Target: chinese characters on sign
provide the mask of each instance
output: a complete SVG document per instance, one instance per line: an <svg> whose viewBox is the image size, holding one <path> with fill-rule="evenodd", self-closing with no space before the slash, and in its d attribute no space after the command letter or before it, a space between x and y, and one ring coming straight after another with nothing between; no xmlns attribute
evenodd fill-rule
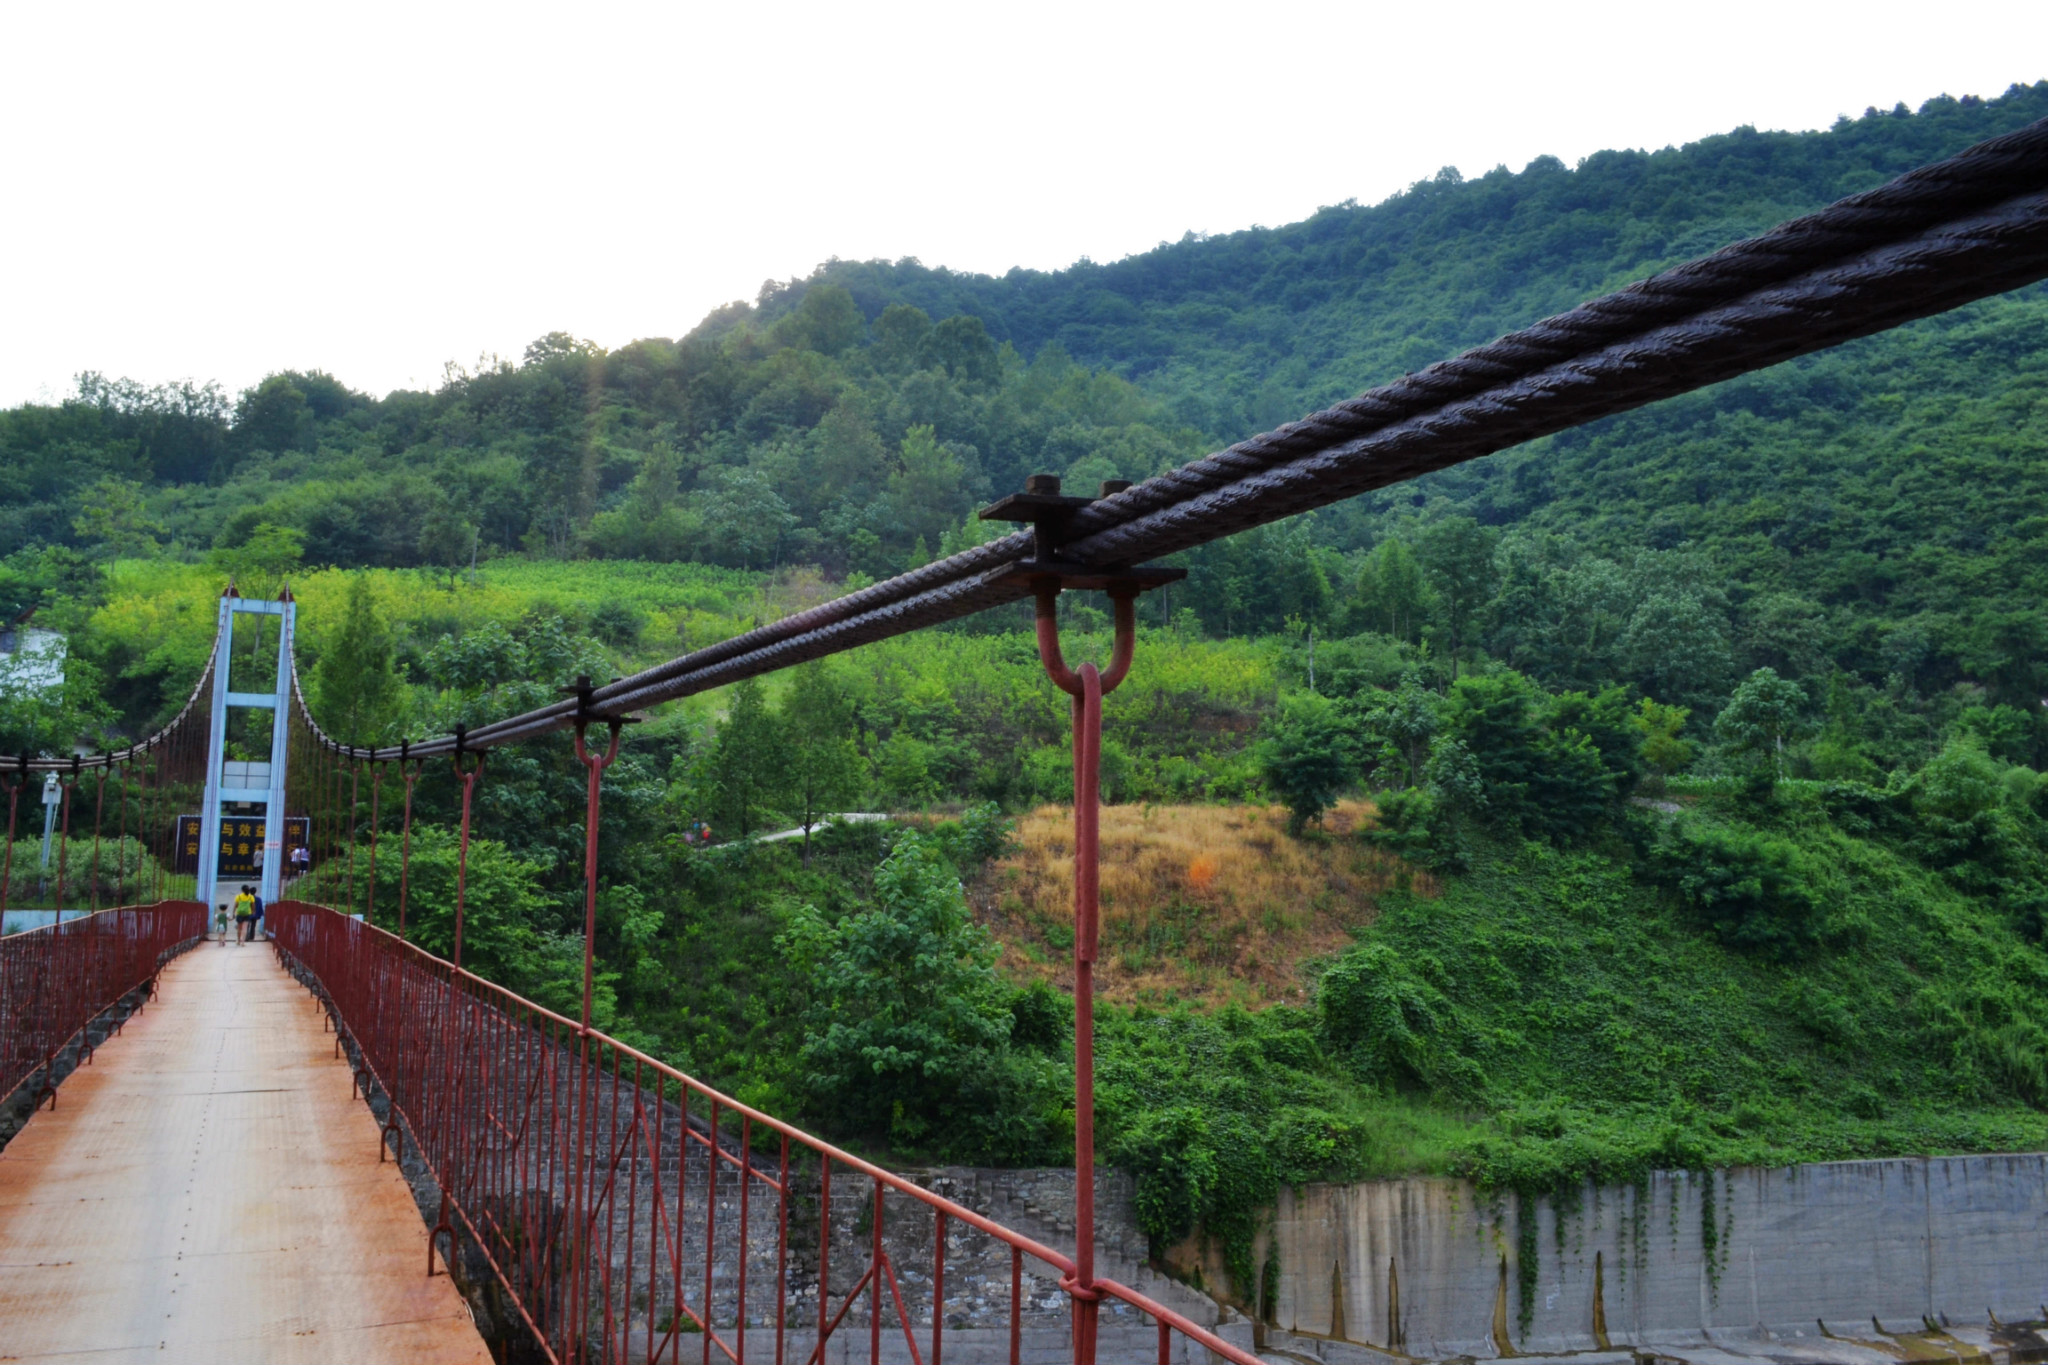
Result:
<svg viewBox="0 0 2048 1365"><path fill-rule="evenodd" d="M232 878L259 876L263 868L266 821L263 817L223 816L220 822L219 851L216 876ZM174 873L197 874L203 823L200 815L183 815L177 819ZM273 857L281 855L280 871L291 867L290 852L309 843L309 818L301 816L285 819L285 845L283 850L272 850Z"/></svg>

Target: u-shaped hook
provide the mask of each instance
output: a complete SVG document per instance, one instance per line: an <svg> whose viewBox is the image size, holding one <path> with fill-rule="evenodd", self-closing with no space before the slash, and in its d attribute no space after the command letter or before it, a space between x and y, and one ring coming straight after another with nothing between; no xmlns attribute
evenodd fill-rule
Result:
<svg viewBox="0 0 2048 1365"><path fill-rule="evenodd" d="M1053 682L1071 696L1080 697L1084 687L1080 675L1066 664L1060 643L1056 604L1060 589L1056 581L1046 580L1035 588L1035 622L1038 647L1042 665ZM1100 672L1100 694L1106 695L1115 689L1128 674L1134 655L1136 585L1118 585L1111 588L1114 629L1112 655L1108 666Z"/></svg>

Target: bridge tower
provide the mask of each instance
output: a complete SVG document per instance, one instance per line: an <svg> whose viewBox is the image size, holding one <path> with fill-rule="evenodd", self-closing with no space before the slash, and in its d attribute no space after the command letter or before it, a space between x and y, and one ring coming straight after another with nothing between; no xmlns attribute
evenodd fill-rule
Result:
<svg viewBox="0 0 2048 1365"><path fill-rule="evenodd" d="M219 638L222 644L214 670L196 898L210 907L224 902L217 892L223 848L223 825L240 821L257 824L256 815L225 815L224 804L261 805L262 840L259 882L266 905L278 898L287 845L285 795L295 604L287 587L278 601L242 598L231 583L219 603ZM274 690L269 692L238 691L232 685L234 617L239 614L280 618ZM229 708L267 710L272 713L269 763L231 762L224 757Z"/></svg>

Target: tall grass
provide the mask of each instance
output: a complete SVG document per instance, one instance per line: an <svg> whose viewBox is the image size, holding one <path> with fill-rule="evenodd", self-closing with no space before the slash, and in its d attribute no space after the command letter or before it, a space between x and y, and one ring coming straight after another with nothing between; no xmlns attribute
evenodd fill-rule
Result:
<svg viewBox="0 0 2048 1365"><path fill-rule="evenodd" d="M1437 893L1429 874L1345 836L1375 815L1370 803L1349 800L1330 813L1325 833L1300 840L1285 834L1285 810L1265 806L1115 805L1102 811L1100 987L1105 998L1132 1003L1267 1004L1305 999L1304 964L1340 951L1375 918L1377 897L1395 887L1427 898ZM1071 974L1073 857L1071 809L1044 805L1018 820L1014 849L990 867L976 895L1005 945L1007 967L1017 974L1068 983Z"/></svg>

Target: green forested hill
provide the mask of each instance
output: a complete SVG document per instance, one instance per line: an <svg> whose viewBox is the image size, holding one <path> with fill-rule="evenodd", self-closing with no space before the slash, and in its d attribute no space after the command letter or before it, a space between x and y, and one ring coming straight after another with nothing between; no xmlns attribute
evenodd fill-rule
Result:
<svg viewBox="0 0 2048 1365"><path fill-rule="evenodd" d="M1112 264L1083 263L1055 274L1017 269L999 278L931 269L914 262L829 263L809 279L763 290L758 316L780 318L819 282L843 285L871 317L891 303L915 304L934 317L970 312L1026 356L1053 342L1084 364L1107 367L1166 399L1176 415L1219 442L1264 429L1624 284L2048 115L2048 84L2015 88L1996 101L1935 99L1916 113L1872 110L1823 134L1760 133L1748 127L1677 149L1600 152L1574 168L1544 156L1516 174L1504 166L1468 182L1449 169L1382 204L1329 206L1305 222L1179 241Z"/></svg>

